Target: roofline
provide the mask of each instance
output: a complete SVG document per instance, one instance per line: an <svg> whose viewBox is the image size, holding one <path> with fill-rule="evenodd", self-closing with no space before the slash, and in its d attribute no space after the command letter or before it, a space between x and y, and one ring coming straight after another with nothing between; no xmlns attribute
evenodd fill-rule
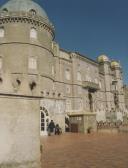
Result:
<svg viewBox="0 0 128 168"><path fill-rule="evenodd" d="M92 62L98 64L98 62L86 56L79 53L80 52L75 52L76 54L82 57L87 59Z"/></svg>
<svg viewBox="0 0 128 168"><path fill-rule="evenodd" d="M78 52L71 52L64 49L60 48L60 51L65 52L68 54L74 53L83 58L87 59L88 61L92 61L91 62L96 64L99 65L98 62L86 56L81 54Z"/></svg>
<svg viewBox="0 0 128 168"><path fill-rule="evenodd" d="M66 53L70 54L73 53L64 49L60 48L60 51L66 52Z"/></svg>

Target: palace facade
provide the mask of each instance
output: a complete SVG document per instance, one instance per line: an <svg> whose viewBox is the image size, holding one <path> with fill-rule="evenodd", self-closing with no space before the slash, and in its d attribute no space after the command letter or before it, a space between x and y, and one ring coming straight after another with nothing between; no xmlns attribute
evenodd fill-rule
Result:
<svg viewBox="0 0 128 168"><path fill-rule="evenodd" d="M127 112L125 104L123 85L122 70L120 63L114 60L110 60L107 55L102 55L97 58L97 60L93 60L76 52L69 52L59 47L59 44L54 41L55 33L54 26L53 26L44 10L38 4L31 0L10 0L1 7L0 16L0 107L0 126L3 131L1 138L3 138L0 142L0 148L4 148L4 152L0 158L0 167L4 162L4 167L8 167L9 162L14 168L24 164L27 168L32 167L40 167L40 156L39 149L40 145L39 134L39 129L41 135L47 135L47 128L48 124L51 119L65 131L65 127L69 127L69 130L73 132L87 132L88 128L92 128L95 132L97 128L96 123L100 121L114 122L118 120L122 121ZM7 143L8 148L4 147Z"/></svg>
<svg viewBox="0 0 128 168"><path fill-rule="evenodd" d="M124 91L125 101L125 105L127 111L128 109L128 86L126 85L124 85Z"/></svg>

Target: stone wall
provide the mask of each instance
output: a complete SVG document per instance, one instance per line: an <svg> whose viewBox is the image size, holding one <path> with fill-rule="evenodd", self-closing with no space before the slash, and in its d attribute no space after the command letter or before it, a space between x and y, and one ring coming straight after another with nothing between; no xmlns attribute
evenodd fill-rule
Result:
<svg viewBox="0 0 128 168"><path fill-rule="evenodd" d="M39 168L40 166L40 147L39 120L39 100L37 100L33 98L20 97L8 96L0 96L0 126L1 130L0 141L0 167L3 168L11 168L9 167L16 168Z"/></svg>

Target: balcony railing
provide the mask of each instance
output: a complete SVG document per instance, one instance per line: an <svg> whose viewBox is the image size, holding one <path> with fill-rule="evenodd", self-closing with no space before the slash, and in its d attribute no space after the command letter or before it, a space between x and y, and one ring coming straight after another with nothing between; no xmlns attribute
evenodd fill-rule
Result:
<svg viewBox="0 0 128 168"><path fill-rule="evenodd" d="M87 81L83 81L82 83L83 87L89 89L93 91L95 91L99 90L99 84L93 82Z"/></svg>
<svg viewBox="0 0 128 168"><path fill-rule="evenodd" d="M111 91L113 94L117 94L118 96L119 92L118 90L111 89Z"/></svg>

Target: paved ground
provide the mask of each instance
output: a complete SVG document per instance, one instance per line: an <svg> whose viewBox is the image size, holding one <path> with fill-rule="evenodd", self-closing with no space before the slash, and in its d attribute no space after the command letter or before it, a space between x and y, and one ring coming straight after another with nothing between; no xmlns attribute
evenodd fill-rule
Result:
<svg viewBox="0 0 128 168"><path fill-rule="evenodd" d="M104 134L87 134L89 135L69 133L58 136L53 136L40 138L43 145L43 154L42 159L43 167L41 168L128 168L128 134L112 134L108 133Z"/></svg>

